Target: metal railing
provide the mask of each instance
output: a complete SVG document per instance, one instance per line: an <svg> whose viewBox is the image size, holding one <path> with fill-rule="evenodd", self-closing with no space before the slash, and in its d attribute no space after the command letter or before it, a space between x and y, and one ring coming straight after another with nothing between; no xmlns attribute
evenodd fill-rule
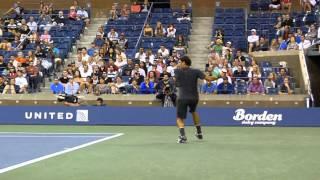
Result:
<svg viewBox="0 0 320 180"><path fill-rule="evenodd" d="M135 51L137 51L139 44L141 40L142 36L144 32L144 27L145 27L147 23L153 7L153 3L152 2L148 12L147 16L145 20L141 31L138 39L135 46Z"/></svg>

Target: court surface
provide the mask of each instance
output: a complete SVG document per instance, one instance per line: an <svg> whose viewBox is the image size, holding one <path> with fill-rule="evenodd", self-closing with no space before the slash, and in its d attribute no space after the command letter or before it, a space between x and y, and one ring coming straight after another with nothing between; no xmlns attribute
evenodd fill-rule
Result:
<svg viewBox="0 0 320 180"><path fill-rule="evenodd" d="M25 162L43 157L50 157L1 173L0 180L58 180L109 180L164 180L197 180L261 180L265 179L280 180L299 180L303 179L310 180L318 180L320 176L320 128L256 128L234 127L204 127L205 140L199 141L193 135L195 130L191 127L186 128L188 144L176 144L178 132L176 127L132 126L26 126L0 126L0 166L0 170Z"/></svg>

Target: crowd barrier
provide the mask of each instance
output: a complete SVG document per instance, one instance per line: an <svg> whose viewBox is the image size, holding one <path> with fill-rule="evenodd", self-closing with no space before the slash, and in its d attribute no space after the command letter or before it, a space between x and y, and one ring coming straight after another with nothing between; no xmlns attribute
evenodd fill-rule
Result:
<svg viewBox="0 0 320 180"><path fill-rule="evenodd" d="M0 124L41 125L145 125L149 126L153 125L160 126L174 126L176 122L175 121L176 113L174 108L148 107L111 107L107 106L103 107L95 107L91 106L85 107L50 107L10 106L0 107ZM300 127L315 127L320 126L320 109L316 108L312 108L308 109L304 108L275 108L271 109L261 108L250 108L246 109L236 108L212 108L202 107L198 109L201 116L202 124L208 126L277 126ZM191 115L189 114L186 121L188 125L192 125Z"/></svg>

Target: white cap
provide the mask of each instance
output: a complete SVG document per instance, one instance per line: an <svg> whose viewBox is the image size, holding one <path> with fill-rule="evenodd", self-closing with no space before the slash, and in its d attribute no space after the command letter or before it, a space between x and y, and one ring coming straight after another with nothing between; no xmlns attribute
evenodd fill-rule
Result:
<svg viewBox="0 0 320 180"><path fill-rule="evenodd" d="M256 32L256 29L251 29L251 32Z"/></svg>
<svg viewBox="0 0 320 180"><path fill-rule="evenodd" d="M226 43L231 45L232 44L231 41L229 41Z"/></svg>

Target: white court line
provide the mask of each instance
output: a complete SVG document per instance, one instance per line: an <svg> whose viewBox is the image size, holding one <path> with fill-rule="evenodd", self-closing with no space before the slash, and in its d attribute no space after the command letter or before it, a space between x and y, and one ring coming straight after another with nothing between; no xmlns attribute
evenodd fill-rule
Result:
<svg viewBox="0 0 320 180"><path fill-rule="evenodd" d="M106 137L106 136L86 136L80 135L81 136L72 135L74 136L70 135L69 136L59 135L54 135L50 136L44 135L38 136L40 135L30 135L32 136L28 135L1 135L0 133L0 138L61 138L59 137L64 138L93 138L91 137L95 138L99 138Z"/></svg>
<svg viewBox="0 0 320 180"><path fill-rule="evenodd" d="M0 134L26 134L31 135L29 134L44 135L51 135L49 134L57 135L62 134L73 135L77 134L84 135L100 135L98 134L104 135L117 134L115 133L72 133L56 132L52 133L44 132L0 132Z"/></svg>
<svg viewBox="0 0 320 180"><path fill-rule="evenodd" d="M70 152L83 148L108 140L124 135L123 133L119 133L112 136L106 137L105 138L94 141L77 146L72 148L61 151L51 154L37 158L31 160L18 164L11 166L6 168L0 169L0 174L28 165L41 161L47 159L54 157Z"/></svg>

